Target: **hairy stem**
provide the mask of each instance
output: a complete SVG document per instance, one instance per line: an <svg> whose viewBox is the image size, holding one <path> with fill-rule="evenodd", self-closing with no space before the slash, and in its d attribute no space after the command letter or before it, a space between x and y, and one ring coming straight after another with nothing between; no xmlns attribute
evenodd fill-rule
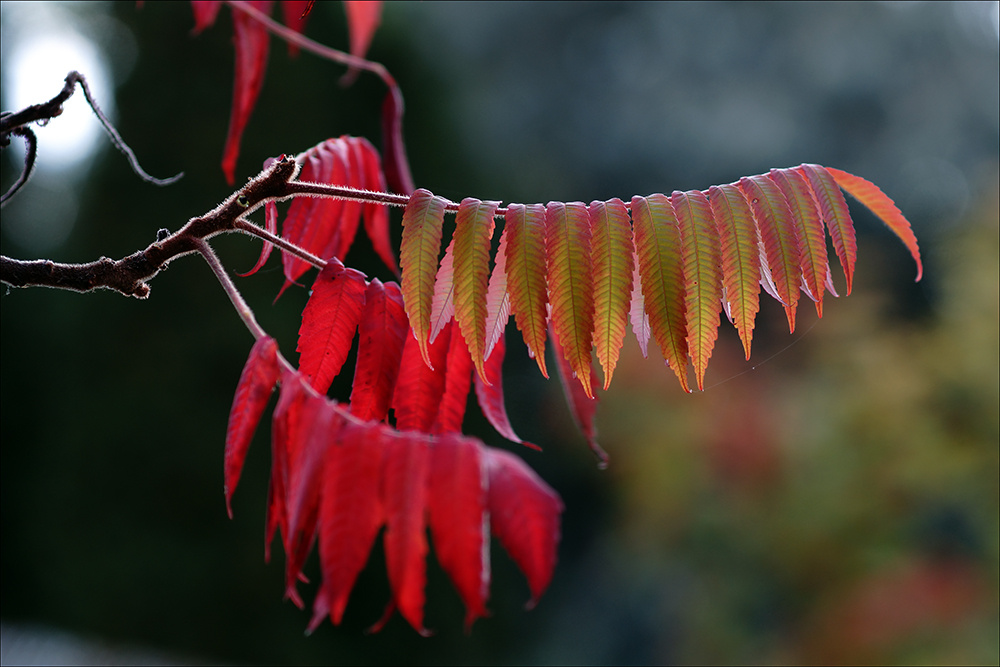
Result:
<svg viewBox="0 0 1000 667"><path fill-rule="evenodd" d="M209 265L233 304L237 312L256 340L266 337L267 333L262 328L256 320L253 312L222 265L218 257L205 239L197 239L194 245Z"/></svg>

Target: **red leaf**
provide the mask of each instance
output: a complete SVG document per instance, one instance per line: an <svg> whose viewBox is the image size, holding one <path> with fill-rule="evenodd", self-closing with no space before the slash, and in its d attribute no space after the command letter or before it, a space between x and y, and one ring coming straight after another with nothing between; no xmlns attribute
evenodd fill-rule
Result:
<svg viewBox="0 0 1000 667"><path fill-rule="evenodd" d="M300 437L301 406L308 396L308 390L299 373L287 371L281 374L281 389L278 402L272 417L272 467L265 523L265 560L270 561L270 546L276 529L280 529L283 536L287 534L287 517L286 490L288 486L288 475L290 451L297 449Z"/></svg>
<svg viewBox="0 0 1000 667"><path fill-rule="evenodd" d="M597 458L599 468L604 469L608 466L609 457L597 441L597 433L595 423L595 418L598 402L596 396L587 396L580 382L575 382L575 372L566 360L562 351L562 346L553 326L549 325L549 336L552 341L554 354L557 362L557 369L563 388L566 399L575 423L587 440L590 448ZM591 366L589 370L592 385L597 383L596 374Z"/></svg>
<svg viewBox="0 0 1000 667"><path fill-rule="evenodd" d="M379 491L383 458L383 427L375 425L357 425L348 423L341 430L337 444L329 448L324 468L318 519L318 547L323 580L314 602L314 614L309 627L311 633L328 614L335 626L340 623L356 578L366 563L385 516Z"/></svg>
<svg viewBox="0 0 1000 667"><path fill-rule="evenodd" d="M408 325L399 288L395 283L382 284L378 279L373 279L366 290L364 307L358 329L359 335L358 354L350 401L352 414L363 420L382 420L386 417L394 389L408 329Z"/></svg>
<svg viewBox="0 0 1000 667"><path fill-rule="evenodd" d="M824 168L828 173L832 175L838 185L853 197L863 204L884 222L900 239L910 251L913 258L917 265L917 273L916 282L921 279L923 270L921 258L916 238L909 223L892 200L881 191L877 186L862 178L840 170L831 168Z"/></svg>
<svg viewBox="0 0 1000 667"><path fill-rule="evenodd" d="M192 32L196 35L213 25L223 4L221 0L192 0L191 4L195 20L195 26Z"/></svg>
<svg viewBox="0 0 1000 667"><path fill-rule="evenodd" d="M367 202L364 206L364 226L373 248L388 268L398 277L400 276L389 233L389 220L388 205ZM386 180L382 170L381 161L377 152L367 140L360 138L350 138L352 149L360 159L362 175L362 188L377 192L383 192L387 190Z"/></svg>
<svg viewBox="0 0 1000 667"><path fill-rule="evenodd" d="M486 461L489 480L488 506L492 531L527 578L532 597L528 604L529 608L534 606L551 581L557 557L557 547L560 537L560 516L563 506L559 496L532 471L521 459L506 451L485 447L482 451Z"/></svg>
<svg viewBox="0 0 1000 667"><path fill-rule="evenodd" d="M331 443L336 437L344 420L335 410L332 403L320 396L307 391L304 399L294 409L298 413L298 425L294 435L297 441L288 443L287 473L285 491L286 495L287 529L283 532L286 557L286 597L300 608L304 606L296 588L297 581L305 579L302 570L316 534L318 506L324 462Z"/></svg>
<svg viewBox="0 0 1000 667"><path fill-rule="evenodd" d="M505 405L502 376L502 365L505 354L505 336L500 335L490 356L485 363L485 372L490 384L485 383L476 375L475 380L475 390L479 405L483 413L499 434L513 442L525 445L536 450L541 450L538 446L521 440L514 431L509 421Z"/></svg>
<svg viewBox="0 0 1000 667"><path fill-rule="evenodd" d="M853 282L853 274L857 256L857 246L855 229L845 200L836 181L829 171L820 165L803 164L796 168L808 181L822 217L832 240L846 278L846 295L850 294Z"/></svg>
<svg viewBox="0 0 1000 667"><path fill-rule="evenodd" d="M353 243L363 211L366 217L366 228L377 238L380 232L378 228L387 226L387 218L371 206L383 210L384 206L330 198L298 197L291 203L282 228L282 236L290 242L324 259L335 258L343 260ZM314 182L362 189L373 186L380 187L379 175L368 171L378 171L378 166L365 164L374 158L374 149L366 140L347 136L329 139L313 147L297 158L304 165L298 179L302 182ZM306 261L288 253L283 253L283 260L286 282L293 283L311 267Z"/></svg>
<svg viewBox="0 0 1000 667"><path fill-rule="evenodd" d="M278 378L277 345L273 338L267 337L257 341L253 347L239 380L230 414L226 438L224 461L224 490L228 515L232 518L231 498L237 486L249 445Z"/></svg>
<svg viewBox="0 0 1000 667"><path fill-rule="evenodd" d="M300 353L299 368L317 392L325 394L333 380L339 372L349 352L361 315L366 287L364 275L353 269L345 268L337 259L331 259L313 284L313 291L303 312L297 348Z"/></svg>
<svg viewBox="0 0 1000 667"><path fill-rule="evenodd" d="M363 58L367 52L375 31L380 24L382 8L382 2L370 0L344 0L344 7L348 22L350 46L350 53L356 57ZM359 69L351 67L341 80L341 85L349 85L356 77Z"/></svg>
<svg viewBox="0 0 1000 667"><path fill-rule="evenodd" d="M308 17L308 11L312 3L311 0L282 0L281 5L283 19L286 26L299 33L303 33L306 21ZM292 42L288 42L288 51L290 56L294 57L298 55L300 47Z"/></svg>
<svg viewBox="0 0 1000 667"><path fill-rule="evenodd" d="M428 632L423 626L423 609L425 597L427 541L424 517L427 505L427 485L430 451L426 440L418 434L391 432L384 442L385 449L383 487L383 500L386 516L386 530L383 538L387 568L395 606L414 629L425 636Z"/></svg>
<svg viewBox="0 0 1000 667"><path fill-rule="evenodd" d="M449 323L435 341L428 346L428 356L433 366L433 370L424 362L416 339L411 335L406 336L397 382L392 401L397 430L413 430L429 433L436 419L445 387L446 370L450 339L453 326Z"/></svg>
<svg viewBox="0 0 1000 667"><path fill-rule="evenodd" d="M241 138L262 86L268 58L269 35L266 28L242 12L233 12L235 56L234 92L229 127L223 154L222 167L227 181L230 186L234 185L236 164L238 156ZM269 0L250 1L250 5L268 15L273 3Z"/></svg>
<svg viewBox="0 0 1000 667"><path fill-rule="evenodd" d="M489 535L484 515L486 510L488 481L481 447L477 441L454 434L446 434L433 444L428 489L428 517L437 560L450 577L466 606L466 631L478 617L488 616L485 604L489 594L490 573L489 550Z"/></svg>
<svg viewBox="0 0 1000 667"><path fill-rule="evenodd" d="M466 342L454 319L449 325L450 331L448 352L444 367L438 368L438 372L444 374L444 388L438 402L439 406L436 418L431 428L432 433L460 432L463 422L470 389L473 364Z"/></svg>
<svg viewBox="0 0 1000 667"><path fill-rule="evenodd" d="M794 331L796 310L799 297L799 288L802 278L800 245L797 231L792 223L792 214L787 201L776 183L764 174L741 178L739 187L750 204L763 246L761 269L765 288L785 307L790 333Z"/></svg>

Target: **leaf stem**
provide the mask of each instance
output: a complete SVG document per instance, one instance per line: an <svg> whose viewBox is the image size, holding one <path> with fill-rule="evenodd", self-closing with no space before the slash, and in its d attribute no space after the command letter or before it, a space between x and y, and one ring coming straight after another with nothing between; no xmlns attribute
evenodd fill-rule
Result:
<svg viewBox="0 0 1000 667"><path fill-rule="evenodd" d="M194 240L194 244L199 252L207 262L233 304L237 312L256 340L264 338L267 334L256 320L253 312L231 279L207 240L199 238Z"/></svg>

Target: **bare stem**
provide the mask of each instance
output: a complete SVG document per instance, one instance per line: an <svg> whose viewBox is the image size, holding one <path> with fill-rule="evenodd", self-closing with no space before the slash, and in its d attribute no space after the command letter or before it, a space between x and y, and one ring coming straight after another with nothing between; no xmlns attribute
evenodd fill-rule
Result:
<svg viewBox="0 0 1000 667"><path fill-rule="evenodd" d="M250 235L256 236L309 263L316 267L321 269L326 267L327 263L326 261L291 243L280 237L275 235L242 218L236 220L235 225L236 229L244 232Z"/></svg>
<svg viewBox="0 0 1000 667"><path fill-rule="evenodd" d="M268 336L256 320L253 311L246 302L207 241L203 239L196 239L194 243L199 253L203 256L229 297L239 315L257 341Z"/></svg>

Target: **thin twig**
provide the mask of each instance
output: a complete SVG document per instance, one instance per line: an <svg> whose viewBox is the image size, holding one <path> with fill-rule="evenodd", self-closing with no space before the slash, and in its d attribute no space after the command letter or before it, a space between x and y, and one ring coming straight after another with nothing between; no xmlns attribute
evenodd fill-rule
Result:
<svg viewBox="0 0 1000 667"><path fill-rule="evenodd" d="M196 239L195 244L199 253L203 256L230 299L239 315L256 340L268 337L266 333L256 320L252 310L246 302L209 244L205 239Z"/></svg>
<svg viewBox="0 0 1000 667"><path fill-rule="evenodd" d="M33 170L37 154L37 140L32 130L27 127L16 127L10 131L10 134L23 137L26 145L24 168L16 181L0 199L0 208L17 193L27 182Z"/></svg>

